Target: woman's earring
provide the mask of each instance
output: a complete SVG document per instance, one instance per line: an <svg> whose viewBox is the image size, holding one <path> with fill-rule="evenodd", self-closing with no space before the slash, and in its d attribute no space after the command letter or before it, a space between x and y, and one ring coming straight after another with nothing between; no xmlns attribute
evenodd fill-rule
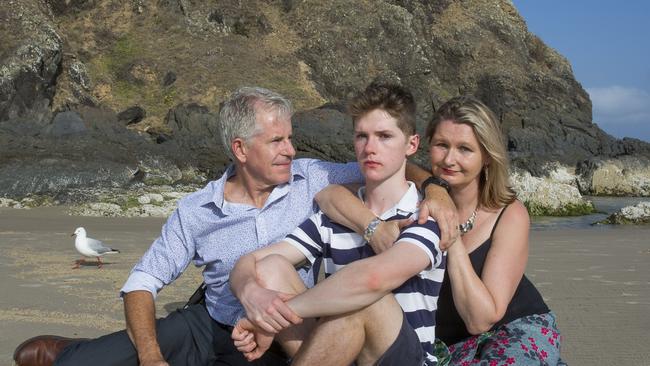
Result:
<svg viewBox="0 0 650 366"><path fill-rule="evenodd" d="M489 170L487 165L484 166L484 170L485 182L489 181L488 180L488 172Z"/></svg>

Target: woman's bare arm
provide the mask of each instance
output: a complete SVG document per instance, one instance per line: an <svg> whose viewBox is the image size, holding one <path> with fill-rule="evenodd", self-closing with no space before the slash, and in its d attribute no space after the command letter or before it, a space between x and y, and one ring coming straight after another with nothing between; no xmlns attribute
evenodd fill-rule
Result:
<svg viewBox="0 0 650 366"><path fill-rule="evenodd" d="M465 246L461 245L462 239L448 250L448 259L447 271L450 278L456 308L464 321L469 332L473 334L479 334L488 330L504 316L505 312L524 273L528 256L528 236L530 223L528 214L525 207L519 201L515 201L504 213L495 231L491 247L488 252L481 277L474 272Z"/></svg>

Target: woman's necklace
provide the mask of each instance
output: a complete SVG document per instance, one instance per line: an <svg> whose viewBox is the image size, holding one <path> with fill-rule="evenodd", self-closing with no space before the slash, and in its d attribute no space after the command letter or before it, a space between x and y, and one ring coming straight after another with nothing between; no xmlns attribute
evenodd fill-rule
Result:
<svg viewBox="0 0 650 366"><path fill-rule="evenodd" d="M459 225L459 229L460 233L461 236L472 230L477 214L477 207L473 212L465 223Z"/></svg>

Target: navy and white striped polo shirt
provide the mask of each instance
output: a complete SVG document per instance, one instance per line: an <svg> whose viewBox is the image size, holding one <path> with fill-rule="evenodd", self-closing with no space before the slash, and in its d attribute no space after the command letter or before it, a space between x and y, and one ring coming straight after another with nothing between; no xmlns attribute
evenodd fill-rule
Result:
<svg viewBox="0 0 650 366"><path fill-rule="evenodd" d="M421 225L415 222L402 230L396 244L407 243L417 245L430 260L431 266L408 280L392 292L403 310L409 323L416 332L427 357L428 364L435 364L437 360L433 353L433 345L435 338L435 318L438 298L446 264L446 254L439 249L439 228L436 222L430 218L425 224ZM348 228L333 222L320 210L304 222L283 240L298 248L312 264L322 261L326 278L351 262L375 255L369 244L358 234ZM420 198L414 184L409 181L409 189L395 206L380 216L381 220L395 220L413 216L417 219L417 204ZM362 187L359 191L360 198L365 193Z"/></svg>

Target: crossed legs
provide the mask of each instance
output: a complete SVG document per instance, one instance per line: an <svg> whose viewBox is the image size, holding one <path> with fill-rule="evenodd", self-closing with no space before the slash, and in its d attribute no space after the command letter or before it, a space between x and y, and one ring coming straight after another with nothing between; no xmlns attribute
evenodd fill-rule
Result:
<svg viewBox="0 0 650 366"><path fill-rule="evenodd" d="M306 318L302 324L287 329L279 333L277 340L293 359L292 365L348 365L356 361L359 366L372 365L385 353L395 340L401 329L403 318L402 310L392 294L388 294L373 304L356 311L336 316L321 317L318 321ZM281 256L272 255L257 263L258 276L265 288L291 294L298 294L307 290L293 266Z"/></svg>

